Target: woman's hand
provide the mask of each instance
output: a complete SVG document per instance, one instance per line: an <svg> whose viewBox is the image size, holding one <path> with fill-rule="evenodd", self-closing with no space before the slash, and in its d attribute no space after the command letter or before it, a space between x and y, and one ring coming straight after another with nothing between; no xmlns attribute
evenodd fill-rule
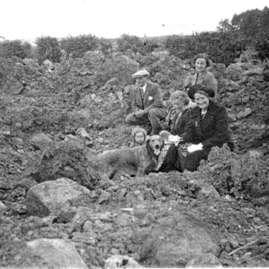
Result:
<svg viewBox="0 0 269 269"><path fill-rule="evenodd" d="M187 151L190 153L200 150L204 149L203 148L203 144L201 143L197 144L193 144L188 147L187 146Z"/></svg>

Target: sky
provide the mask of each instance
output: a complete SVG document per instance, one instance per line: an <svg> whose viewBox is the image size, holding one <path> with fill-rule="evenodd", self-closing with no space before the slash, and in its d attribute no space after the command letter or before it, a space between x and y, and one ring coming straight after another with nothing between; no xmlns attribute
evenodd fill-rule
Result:
<svg viewBox="0 0 269 269"><path fill-rule="evenodd" d="M227 19L231 20L234 14L239 14L245 11L257 8L261 10L266 6L269 7L269 0L0 0L1 11L0 22L0 36L7 40L13 40L17 39L22 40L32 41L39 37L46 36L61 38L72 36L86 35L90 34L98 37L111 38L118 38L123 34L136 35L134 36L145 37L171 35L183 35L206 31L214 31L221 20Z"/></svg>

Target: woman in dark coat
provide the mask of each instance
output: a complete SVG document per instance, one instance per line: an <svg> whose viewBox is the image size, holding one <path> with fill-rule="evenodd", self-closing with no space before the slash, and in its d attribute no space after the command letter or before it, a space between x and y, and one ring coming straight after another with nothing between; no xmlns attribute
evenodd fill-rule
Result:
<svg viewBox="0 0 269 269"><path fill-rule="evenodd" d="M201 159L205 159L206 160L212 147L216 146L221 147L225 142L233 150L234 146L229 132L228 123L228 118L226 110L224 107L217 104L211 100L215 95L214 89L207 88L200 85L196 85L190 88L188 92L189 97L198 105L192 109L190 113L190 119L186 127L184 135L182 137L183 141L179 143L192 143L192 145L188 147L187 152L188 152L184 162L184 169L191 171L197 170Z"/></svg>

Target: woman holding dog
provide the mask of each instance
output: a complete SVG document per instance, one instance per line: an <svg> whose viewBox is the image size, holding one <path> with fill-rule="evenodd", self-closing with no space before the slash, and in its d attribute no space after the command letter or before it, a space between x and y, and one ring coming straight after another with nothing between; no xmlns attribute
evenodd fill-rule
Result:
<svg viewBox="0 0 269 269"><path fill-rule="evenodd" d="M201 85L210 89L214 90L215 94L214 99L216 101L218 100L217 87L217 81L212 73L207 69L210 65L209 59L207 55L203 53L199 54L195 57L193 62L195 67L195 74L188 78L183 87L185 89L187 89L194 85Z"/></svg>
<svg viewBox="0 0 269 269"><path fill-rule="evenodd" d="M191 143L191 144L187 149L187 155L184 161L184 169L191 171L197 170L201 159L205 159L206 160L212 147L216 146L221 147L226 142L232 151L234 147L229 131L228 124L228 118L226 110L224 107L217 104L213 101L216 92L211 88L204 87L200 85L195 85L189 89L188 96L195 102L197 106L190 110L190 119L187 125L180 144Z"/></svg>

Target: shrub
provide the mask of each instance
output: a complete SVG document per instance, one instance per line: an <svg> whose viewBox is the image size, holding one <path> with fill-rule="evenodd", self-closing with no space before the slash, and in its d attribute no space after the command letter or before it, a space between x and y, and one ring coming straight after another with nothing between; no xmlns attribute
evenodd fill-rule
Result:
<svg viewBox="0 0 269 269"><path fill-rule="evenodd" d="M72 55L73 58L80 58L88 51L92 51L98 48L98 38L94 36L90 35L79 35L81 36L73 37L71 36L67 38L62 39L60 43L61 43L61 48L65 51L68 56ZM105 51L105 45L103 41L102 40L104 49Z"/></svg>
<svg viewBox="0 0 269 269"><path fill-rule="evenodd" d="M101 50L103 54L108 55L112 50L112 44L109 40L104 38L100 38L98 42L99 45L98 46L100 50Z"/></svg>
<svg viewBox="0 0 269 269"><path fill-rule="evenodd" d="M117 43L119 51L123 52L124 53L129 49L133 50L136 53L140 51L143 46L143 42L136 36L132 36L125 34L123 34L118 40L117 38Z"/></svg>
<svg viewBox="0 0 269 269"><path fill-rule="evenodd" d="M47 36L48 37L45 37L37 38L36 42L37 46L37 56L39 64L40 64L45 60L47 59L53 62L60 62L61 54L61 50L59 42L57 38L55 38Z"/></svg>
<svg viewBox="0 0 269 269"><path fill-rule="evenodd" d="M15 56L22 59L25 58L30 58L32 55L31 48L32 48L31 44L27 42L23 42L19 40L9 41L7 40L0 43L0 57L6 58L10 58L14 56Z"/></svg>
<svg viewBox="0 0 269 269"><path fill-rule="evenodd" d="M178 57L184 59L188 59L192 58L197 54L202 52L207 53L214 62L225 63L223 64L227 65L234 62L235 58L239 57L240 53L246 48L246 40L239 35L235 32L226 32L223 31L219 32L208 32L196 33L191 36L180 36L174 35L167 38L165 45L170 54Z"/></svg>
<svg viewBox="0 0 269 269"><path fill-rule="evenodd" d="M118 50L124 53L129 49L130 49L136 53L140 53L141 55L145 55L148 53L152 52L154 49L159 47L159 45L155 42L149 39L147 39L141 40L143 39L136 36L132 36L125 34L124 34L118 39L117 40Z"/></svg>
<svg viewBox="0 0 269 269"><path fill-rule="evenodd" d="M142 54L151 53L149 52L155 51L153 50L159 47L159 45L157 43L151 40L147 39L146 38L143 42L143 48L142 53L140 52Z"/></svg>

